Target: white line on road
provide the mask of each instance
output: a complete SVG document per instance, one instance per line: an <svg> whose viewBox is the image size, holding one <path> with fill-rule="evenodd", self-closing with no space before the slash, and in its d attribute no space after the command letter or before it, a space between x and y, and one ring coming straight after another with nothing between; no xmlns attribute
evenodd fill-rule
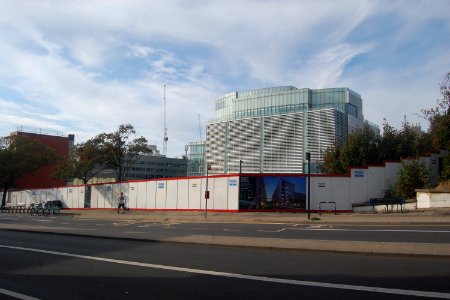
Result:
<svg viewBox="0 0 450 300"><path fill-rule="evenodd" d="M281 228L283 229L275 230L256 230L259 232L281 232L286 230L288 228Z"/></svg>
<svg viewBox="0 0 450 300"><path fill-rule="evenodd" d="M313 228L309 227L311 228L289 228L287 229L293 230L314 231L339 231L360 232L403 232L424 233L450 233L450 231L448 230L413 230L403 229L405 230L397 229L367 229L363 230L357 229L349 229L327 228Z"/></svg>
<svg viewBox="0 0 450 300"><path fill-rule="evenodd" d="M304 286L341 289L348 290L368 292L373 292L391 294L411 296L425 297L446 299L450 299L450 293L445 293L426 291L408 290L376 287L353 285L319 282L295 280L240 274L188 268L145 263L91 256L81 255L70 253L61 252L39 249L14 246L4 245L0 244L0 248L4 248L55 255L91 260L141 267L166 270L214 276L259 281Z"/></svg>
<svg viewBox="0 0 450 300"><path fill-rule="evenodd" d="M26 300L38 300L40 299L36 298L22 294L15 292L7 290L0 288L0 294L2 294L19 299Z"/></svg>

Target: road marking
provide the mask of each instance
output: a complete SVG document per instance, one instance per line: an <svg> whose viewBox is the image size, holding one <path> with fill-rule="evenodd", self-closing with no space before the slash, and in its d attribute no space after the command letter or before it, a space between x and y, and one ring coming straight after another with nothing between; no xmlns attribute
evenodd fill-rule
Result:
<svg viewBox="0 0 450 300"><path fill-rule="evenodd" d="M18 299L27 300L38 300L40 299L36 298L22 294L15 292L7 290L0 288L0 293L5 295L13 297Z"/></svg>
<svg viewBox="0 0 450 300"><path fill-rule="evenodd" d="M259 276L215 271L163 265L137 262L133 261L121 260L92 256L83 255L39 249L5 245L0 244L0 248L3 248L33 252L84 259L133 266L156 269L205 275L231 278L249 280L304 286L326 288L331 288L357 291L370 292L401 295L436 298L446 299L450 299L450 293L433 292L429 291L408 290L388 288L354 285L320 282L296 280L288 279Z"/></svg>
<svg viewBox="0 0 450 300"><path fill-rule="evenodd" d="M45 223L50 223L54 221L50 220L42 220L38 219L33 221Z"/></svg>
<svg viewBox="0 0 450 300"><path fill-rule="evenodd" d="M294 230L315 231L339 231L360 232L403 232L424 233L450 233L450 231L448 230L413 230L403 229L405 230L397 229L368 229L364 230L356 229L345 229L333 228L313 227L309 227L305 228L290 228L288 229Z"/></svg>
<svg viewBox="0 0 450 300"><path fill-rule="evenodd" d="M224 228L223 231L238 232L242 230L234 229L228 229Z"/></svg>
<svg viewBox="0 0 450 300"><path fill-rule="evenodd" d="M277 230L273 231L269 230L256 230L259 232L281 232L287 229L288 228L284 228Z"/></svg>

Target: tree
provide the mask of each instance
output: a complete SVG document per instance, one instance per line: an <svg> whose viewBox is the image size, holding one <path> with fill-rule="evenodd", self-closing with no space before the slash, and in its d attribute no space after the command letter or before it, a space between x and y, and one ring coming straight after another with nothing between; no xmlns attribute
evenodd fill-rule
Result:
<svg viewBox="0 0 450 300"><path fill-rule="evenodd" d="M399 197L412 198L416 196L415 189L426 188L429 186L429 176L428 171L423 164L415 160L413 161L406 161L402 162L402 165L398 175L398 179L393 187L393 194Z"/></svg>
<svg viewBox="0 0 450 300"><path fill-rule="evenodd" d="M71 155L66 159L62 161L55 172L54 177L58 179L63 179L78 178L82 180L84 184L87 184L89 180L93 178L105 168L104 154L100 147L100 141L98 138L94 138L83 143L75 145L71 152Z"/></svg>
<svg viewBox="0 0 450 300"><path fill-rule="evenodd" d="M340 158L340 152L339 148L335 147L328 147L322 156L323 164L320 165L320 169L322 173L329 174L343 174L347 171L346 170L342 165Z"/></svg>
<svg viewBox="0 0 450 300"><path fill-rule="evenodd" d="M440 176L440 181L442 182L449 181L450 183L450 156L447 156L443 161L443 167L442 172Z"/></svg>
<svg viewBox="0 0 450 300"><path fill-rule="evenodd" d="M441 149L445 149L450 150L450 71L444 76L444 80L440 84L440 88L442 99L437 99L437 107L429 109L421 109L421 116L428 120L430 124L429 131L430 136L432 144L432 151L440 151Z"/></svg>
<svg viewBox="0 0 450 300"><path fill-rule="evenodd" d="M130 168L139 160L142 155L152 153L147 144L147 140L143 137L135 137L136 133L134 127L130 124L122 124L114 133L102 133L96 137L99 142L99 146L104 155L106 167L114 170L116 175L117 181L120 182L127 178Z"/></svg>
<svg viewBox="0 0 450 300"><path fill-rule="evenodd" d="M59 158L55 150L39 142L28 137L17 135L0 138L0 182L3 192L1 207L5 206L6 202L6 196L9 189L13 187L17 179L27 174L35 171L39 169L50 165L56 162Z"/></svg>
<svg viewBox="0 0 450 300"><path fill-rule="evenodd" d="M362 129L358 130L351 134L349 136L346 143L342 146L340 158L342 166L346 169L350 166L364 166L370 164L374 164L379 163L378 147L379 139L373 130L366 124L365 124Z"/></svg>

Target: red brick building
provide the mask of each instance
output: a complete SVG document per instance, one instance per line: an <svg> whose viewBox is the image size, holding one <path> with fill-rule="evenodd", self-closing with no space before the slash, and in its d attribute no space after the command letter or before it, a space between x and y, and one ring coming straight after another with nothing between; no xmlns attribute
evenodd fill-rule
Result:
<svg viewBox="0 0 450 300"><path fill-rule="evenodd" d="M52 165L38 170L22 177L17 180L15 184L15 188L47 188L51 187L64 186L65 184L64 180L58 180L52 179L56 166ZM32 132L18 131L11 134L16 135L26 136L42 143L55 150L60 155L63 157L67 157L69 153L69 149L74 145L74 135L70 133L67 137L60 135L54 135L38 132L40 133Z"/></svg>

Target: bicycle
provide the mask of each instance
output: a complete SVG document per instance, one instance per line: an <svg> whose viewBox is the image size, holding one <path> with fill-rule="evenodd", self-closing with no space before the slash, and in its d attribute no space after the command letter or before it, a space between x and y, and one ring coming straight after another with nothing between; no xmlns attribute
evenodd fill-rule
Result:
<svg viewBox="0 0 450 300"><path fill-rule="evenodd" d="M44 206L50 211L48 212L54 215L59 215L60 213L61 208L57 205L47 205L48 203Z"/></svg>

